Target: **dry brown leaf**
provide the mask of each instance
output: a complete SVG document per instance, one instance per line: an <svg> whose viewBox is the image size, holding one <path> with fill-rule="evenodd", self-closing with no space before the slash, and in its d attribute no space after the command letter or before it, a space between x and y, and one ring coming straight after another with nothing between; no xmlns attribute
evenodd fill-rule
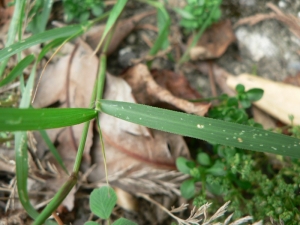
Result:
<svg viewBox="0 0 300 225"><path fill-rule="evenodd" d="M0 26L7 23L11 18L13 14L14 10L14 6L8 7L7 6L8 3L12 1L9 0L1 0L0 3Z"/></svg>
<svg viewBox="0 0 300 225"><path fill-rule="evenodd" d="M149 175L151 171L159 169L163 171L176 170L175 161L178 156L182 156L189 157L189 151L182 137L181 136L154 130L150 130L142 126L124 121L106 114L101 114L100 119L100 125L104 139L104 144L106 152L106 157L109 177L122 172L122 179L137 171L148 171ZM107 79L105 94L105 98L111 100L131 102L135 102L128 84L123 79L107 75ZM99 138L96 138L92 155L93 163L97 164L96 169L89 175L89 180L93 182L99 181L105 177L103 161L100 151L101 147ZM132 193L134 189L144 192L152 192L156 190L149 187L138 187L140 186L132 183L127 185L118 179L111 184L117 185Z"/></svg>
<svg viewBox="0 0 300 225"><path fill-rule="evenodd" d="M118 22L111 40L109 47L107 51L107 55L109 55L116 50L116 49L123 40L125 38L130 34L135 27L139 21L146 17L156 12L152 11L149 11L151 12L146 12L136 15L124 20L122 20ZM105 25L93 26L86 34L86 42L95 50L101 38L104 31L106 25L104 24Z"/></svg>
<svg viewBox="0 0 300 225"><path fill-rule="evenodd" d="M205 114L210 106L209 104L195 104L181 98L175 96L168 90L162 87L156 83L147 67L142 64L138 64L131 68L126 71L123 75L124 79L129 83L132 89L132 93L137 101L138 102L143 104L154 105L161 103L167 103L179 109L189 113L193 113L202 116Z"/></svg>
<svg viewBox="0 0 300 225"><path fill-rule="evenodd" d="M213 64L212 67L212 74L214 75L214 79L222 91L230 96L234 96L235 94L235 93L226 83L227 78L231 75L232 74L230 74L222 68L215 64ZM208 75L209 73L210 68L210 64L207 62L201 62L197 64L197 66L198 70L202 73Z"/></svg>
<svg viewBox="0 0 300 225"><path fill-rule="evenodd" d="M273 10L275 12L268 14L259 14L241 19L234 25L234 28L239 27L237 26L248 24L252 26L262 21L269 19L275 19L287 25L292 33L299 38L300 38L300 19L290 14L284 14L277 6L270 2L266 4L268 5L267 6Z"/></svg>
<svg viewBox="0 0 300 225"><path fill-rule="evenodd" d="M276 124L274 119L269 115L257 107L255 106L252 107L252 112L254 121L262 125L264 129L266 129L267 130L276 128Z"/></svg>
<svg viewBox="0 0 300 225"><path fill-rule="evenodd" d="M61 103L61 107L71 107L88 108L93 88L97 73L98 63L98 58L92 55L93 51L88 45L83 42L79 42L78 47L74 47L73 53L60 58L56 63L51 64L47 67L39 85L34 105L36 107L46 107L58 101ZM77 149L84 125L80 124L72 127L53 129L47 131L52 141L56 140L58 144L57 148L68 170L71 171L75 160ZM68 177L55 160L52 157L47 160L56 165L58 172L57 177L52 179L47 179L47 188L56 192L65 182ZM84 159L89 167L90 163L89 150L92 144L92 126L90 126L88 136L86 141ZM69 210L73 208L73 203L75 190L72 190L65 201L63 203ZM38 151L43 151L43 149L39 147ZM40 152L37 152L38 155L44 155ZM68 76L68 64L70 68Z"/></svg>
<svg viewBox="0 0 300 225"><path fill-rule="evenodd" d="M294 76L289 76L285 78L283 82L287 84L290 84L295 86L300 87L300 72Z"/></svg>
<svg viewBox="0 0 300 225"><path fill-rule="evenodd" d="M179 98L188 99L197 99L201 98L201 95L196 90L191 87L188 81L185 76L179 74L169 70L151 70L151 74L158 85L168 90L175 96Z"/></svg>
<svg viewBox="0 0 300 225"><path fill-rule="evenodd" d="M230 44L234 42L236 38L233 32L230 20L226 20L220 22L213 25L208 29L206 30L198 42L196 46L191 49L190 54L190 58L193 60L197 60L212 59L220 57L226 50ZM193 38L193 36L192 35L189 39L188 43L190 44Z"/></svg>

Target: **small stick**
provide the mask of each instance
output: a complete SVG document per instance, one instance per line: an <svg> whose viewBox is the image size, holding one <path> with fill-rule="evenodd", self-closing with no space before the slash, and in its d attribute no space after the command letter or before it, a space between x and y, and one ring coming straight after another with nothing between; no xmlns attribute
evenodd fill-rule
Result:
<svg viewBox="0 0 300 225"><path fill-rule="evenodd" d="M64 224L61 220L59 216L58 216L56 212L53 212L52 215L57 223L59 224L57 225L64 225Z"/></svg>

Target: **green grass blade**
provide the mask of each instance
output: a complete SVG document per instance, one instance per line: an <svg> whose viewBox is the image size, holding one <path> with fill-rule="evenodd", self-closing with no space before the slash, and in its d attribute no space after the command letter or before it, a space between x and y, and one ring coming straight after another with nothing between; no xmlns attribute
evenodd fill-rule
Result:
<svg viewBox="0 0 300 225"><path fill-rule="evenodd" d="M25 2L25 1L20 0L16 0L15 3L13 16L11 20L9 29L7 37L7 41L5 46L8 47L14 43L16 35L22 24L22 19L23 9ZM1 64L0 65L0 76L1 78L6 67L8 60L8 59L4 60L0 60Z"/></svg>
<svg viewBox="0 0 300 225"><path fill-rule="evenodd" d="M95 110L91 109L76 108L40 109L24 109L6 108L2 108L0 111L0 131L15 131L36 130L56 128L60 127L69 126L85 122L90 120L96 117L97 113Z"/></svg>
<svg viewBox="0 0 300 225"><path fill-rule="evenodd" d="M39 61L52 49L59 46L67 39L69 38L67 37L61 37L63 38L59 38L52 41L46 45L45 45L41 51L38 56L38 61Z"/></svg>
<svg viewBox="0 0 300 225"><path fill-rule="evenodd" d="M30 203L28 194L27 189L28 167L27 143L27 136L26 132L15 132L15 149L16 167L17 187L20 201L22 205L28 214L33 218L37 218L38 214L38 213Z"/></svg>
<svg viewBox="0 0 300 225"><path fill-rule="evenodd" d="M11 82L20 75L27 66L33 62L35 58L34 55L29 55L26 57L17 64L13 69L0 83L0 87L9 84Z"/></svg>
<svg viewBox="0 0 300 225"><path fill-rule="evenodd" d="M153 107L144 105L122 102L105 100L101 100L101 111L105 113L124 120L146 126L155 129L190 137L201 139L209 142L261 152L265 152L298 158L300 158L300 140L295 138L268 131L262 129L244 125L192 115Z"/></svg>
<svg viewBox="0 0 300 225"><path fill-rule="evenodd" d="M36 3L32 11L36 11L36 13L29 24L28 25L27 30L30 31L35 34L45 31L48 20L52 9L53 1L54 0L44 0Z"/></svg>
<svg viewBox="0 0 300 225"><path fill-rule="evenodd" d="M103 34L99 43L97 47L97 49L100 48L100 47L108 34L113 27L116 23L117 20L124 8L127 3L128 0L118 0L116 4L114 6L109 15L109 17L106 23L106 25Z"/></svg>
<svg viewBox="0 0 300 225"><path fill-rule="evenodd" d="M67 174L69 175L68 171L62 159L57 150L50 139L46 131L45 130L41 130L39 131L42 137L49 148L49 149L53 155L56 160L66 173Z"/></svg>
<svg viewBox="0 0 300 225"><path fill-rule="evenodd" d="M147 3L157 8L157 15L158 27L159 31L158 36L154 44L149 53L151 55L155 55L161 49L166 49L169 45L168 37L169 33L170 27L171 22L170 17L167 11L164 6L161 2L157 2L147 1Z"/></svg>
<svg viewBox="0 0 300 225"><path fill-rule="evenodd" d="M26 39L9 46L0 51L0 61L7 58L32 46L38 44L54 39L64 37L68 37L78 33L78 35L84 31L84 29L83 25L70 25L72 26L68 26L60 28L53 29L45 32L34 35Z"/></svg>

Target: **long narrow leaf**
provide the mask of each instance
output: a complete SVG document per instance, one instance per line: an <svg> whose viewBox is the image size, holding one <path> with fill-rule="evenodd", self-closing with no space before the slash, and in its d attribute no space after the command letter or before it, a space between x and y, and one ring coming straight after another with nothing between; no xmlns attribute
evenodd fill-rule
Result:
<svg viewBox="0 0 300 225"><path fill-rule="evenodd" d="M53 144L48 135L46 131L45 130L41 130L39 131L43 139L49 148L50 151L53 155L56 160L66 173L67 174L69 175L68 171L65 165L64 164L63 160L59 154L59 153Z"/></svg>
<svg viewBox="0 0 300 225"><path fill-rule="evenodd" d="M20 75L27 66L32 63L35 58L34 55L29 55L26 57L17 64L13 69L0 83L0 87L6 85L11 82Z"/></svg>
<svg viewBox="0 0 300 225"><path fill-rule="evenodd" d="M108 34L109 32L113 27L116 23L116 22L124 8L127 3L128 0L118 0L116 4L114 6L109 15L109 17L106 23L106 25L100 41L96 49L98 50L101 46L104 40Z"/></svg>
<svg viewBox="0 0 300 225"><path fill-rule="evenodd" d="M91 109L76 108L72 108L44 109L22 109L8 108L0 109L0 131L15 131L36 130L56 128L60 127L69 126L85 122L90 120L96 117L97 113L95 110Z"/></svg>
<svg viewBox="0 0 300 225"><path fill-rule="evenodd" d="M30 203L28 194L27 189L28 167L27 143L27 137L26 132L16 132L15 134L15 138L16 166L17 188L18 190L19 198L24 208L29 215L33 218L37 218L38 214L38 213Z"/></svg>
<svg viewBox="0 0 300 225"><path fill-rule="evenodd" d="M9 46L0 51L0 61L13 55L17 53L34 45L38 44L54 39L64 37L68 37L78 33L78 35L84 31L84 29L82 25L70 25L72 26L61 27L63 28L58 28L43 32L32 36L26 39Z"/></svg>
<svg viewBox="0 0 300 225"><path fill-rule="evenodd" d="M219 120L192 115L143 105L130 103L105 100L101 100L101 111L112 116L131 122L146 126L151 128L186 136L201 139L212 143L216 143L255 151L272 153L296 158L300 158L300 140L292 137L279 134L253 127Z"/></svg>

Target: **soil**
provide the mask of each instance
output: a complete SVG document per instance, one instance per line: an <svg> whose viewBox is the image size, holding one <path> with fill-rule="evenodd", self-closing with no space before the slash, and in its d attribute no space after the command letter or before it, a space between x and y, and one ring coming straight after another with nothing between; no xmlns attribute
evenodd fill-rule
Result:
<svg viewBox="0 0 300 225"><path fill-rule="evenodd" d="M272 19L261 22L253 26L243 25L235 28L234 32L237 38L236 42L229 46L224 55L217 59L213 60L213 62L224 68L230 73L236 75L244 73L256 74L263 77L278 81L282 81L288 76L297 74L300 70L300 58L299 54L300 46L300 39L290 32L289 28L280 22ZM145 56L149 49L143 40L143 35L148 36L151 40L155 40L156 32L142 29L137 29L128 36L114 53L108 58L108 71L112 74L117 75L131 65L130 59L139 58ZM113 213L113 219L122 216L127 218L140 224L171 224L172 219L154 205L141 198L137 198L139 205L139 210L135 212L126 211L119 207L116 208ZM266 7L267 0L223 0L222 7L222 19L230 19L231 23L235 24L239 19L259 13L269 13L272 11ZM77 193L74 210L69 213L65 213L64 222L69 224L80 225L89 218L90 212L88 204L88 194L90 189L82 187ZM200 92L203 97L210 97L212 96L207 75L201 74L198 70L192 69L185 69L185 74L193 87ZM270 1L277 6L285 13L290 13L296 16L300 16L300 1L296 0L291 0L279 1ZM152 8L136 1L130 1L126 11L123 16L126 17ZM175 66L174 63L166 59L159 58L153 61L153 68L174 70ZM174 205L180 205L182 200L174 197L168 202L167 207ZM1 182L8 183L12 177L11 174L0 174ZM165 201L166 196L151 196L159 202ZM147 19L146 23L156 24L156 18L153 16ZM179 20L172 11L171 13L173 22L176 24ZM0 201L1 213L4 211L5 205L3 201ZM0 191L2 197L8 196ZM189 212L182 217L188 217ZM5 154L2 150L0 154ZM187 36L182 38L186 40Z"/></svg>

